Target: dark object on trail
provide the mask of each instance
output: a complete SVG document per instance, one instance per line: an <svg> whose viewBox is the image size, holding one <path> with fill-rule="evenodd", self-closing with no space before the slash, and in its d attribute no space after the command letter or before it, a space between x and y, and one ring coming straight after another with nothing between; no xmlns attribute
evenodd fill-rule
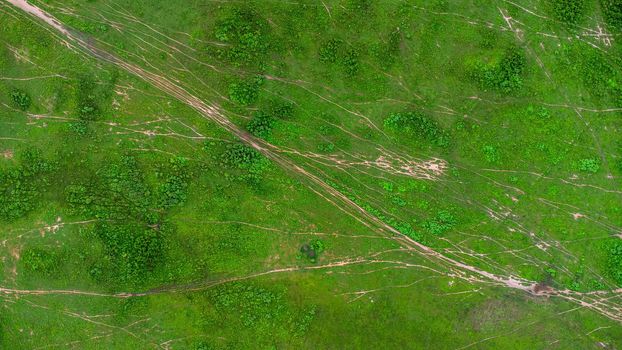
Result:
<svg viewBox="0 0 622 350"><path fill-rule="evenodd" d="M301 248L300 246L300 251L303 255L312 260L316 260L315 259L317 256L317 254L313 248L310 244L304 243Z"/></svg>
<svg viewBox="0 0 622 350"><path fill-rule="evenodd" d="M300 252L310 259L315 259L317 255L315 251L311 245L309 244L303 244L300 249Z"/></svg>

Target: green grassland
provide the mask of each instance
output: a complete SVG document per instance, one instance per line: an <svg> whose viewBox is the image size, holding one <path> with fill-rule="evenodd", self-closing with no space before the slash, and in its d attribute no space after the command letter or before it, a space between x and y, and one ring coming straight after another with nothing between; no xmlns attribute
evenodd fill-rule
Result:
<svg viewBox="0 0 622 350"><path fill-rule="evenodd" d="M0 3L0 349L497 349L618 349L622 347L622 41L622 0L464 0L184 1L38 0L30 2L57 18L83 46L9 3ZM246 136L241 140L208 115L118 64L123 61L158 76L215 109ZM84 44L118 58L94 57Z"/></svg>

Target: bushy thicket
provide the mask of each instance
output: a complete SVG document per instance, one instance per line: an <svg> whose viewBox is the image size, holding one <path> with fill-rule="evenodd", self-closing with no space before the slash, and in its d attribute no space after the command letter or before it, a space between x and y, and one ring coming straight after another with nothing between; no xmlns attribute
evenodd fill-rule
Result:
<svg viewBox="0 0 622 350"><path fill-rule="evenodd" d="M101 168L87 181L71 184L65 188L66 200L73 212L84 217L100 219L93 230L87 234L99 241L103 248L103 256L89 267L89 273L95 280L110 286L139 286L148 280L151 272L164 263L168 247L167 240L174 230L166 222L167 211L174 206L181 205L186 201L189 184L193 175L189 162L183 158L172 158L167 162L157 166L155 184L148 183L137 159L131 156L122 156L119 160L113 161Z"/></svg>
<svg viewBox="0 0 622 350"><path fill-rule="evenodd" d="M291 104L275 102L273 100L267 107L255 112L250 122L246 125L246 129L255 136L268 140L272 133L272 130L275 126L278 120L286 120L292 117L294 110Z"/></svg>
<svg viewBox="0 0 622 350"><path fill-rule="evenodd" d="M270 115L262 111L257 111L254 115L250 122L247 124L246 129L253 135L263 139L267 139L271 135L276 119Z"/></svg>
<svg viewBox="0 0 622 350"><path fill-rule="evenodd" d="M24 91L20 89L14 89L11 93L11 98L13 105L23 111L24 111L28 110L31 104L31 99L29 95Z"/></svg>
<svg viewBox="0 0 622 350"><path fill-rule="evenodd" d="M615 28L615 29L622 30L622 0L600 0L601 7L604 17L608 24Z"/></svg>
<svg viewBox="0 0 622 350"><path fill-rule="evenodd" d="M24 250L21 256L20 261L26 270L43 275L51 275L59 271L62 261L62 256L50 251L39 248L29 248Z"/></svg>
<svg viewBox="0 0 622 350"><path fill-rule="evenodd" d="M554 15L559 20L569 24L577 24L582 20L586 13L587 5L585 0L551 0L551 4Z"/></svg>
<svg viewBox="0 0 622 350"><path fill-rule="evenodd" d="M430 233L430 234L437 235L443 234L453 228L457 223L457 219L451 211L447 210L440 210L434 217L425 221L423 225L424 229Z"/></svg>
<svg viewBox="0 0 622 350"><path fill-rule="evenodd" d="M283 291L275 291L251 284L234 283L212 289L206 295L218 312L227 318L227 322L232 324L232 327L239 327L252 333L255 340L254 347L266 342L273 344L275 338L283 340L290 338L303 336L307 331L316 314L316 308L296 309L288 304Z"/></svg>
<svg viewBox="0 0 622 350"><path fill-rule="evenodd" d="M564 45L559 49L557 57L561 60L560 66L564 74L582 82L587 91L594 97L598 99L610 99L610 103L622 108L622 75L619 70L605 54L584 43L576 41L569 45Z"/></svg>
<svg viewBox="0 0 622 350"><path fill-rule="evenodd" d="M121 220L130 218L138 220L153 221L149 211L152 201L152 193L144 181L144 176L135 158L130 156L124 156L118 161L110 164L98 170L93 178L86 182L70 185L65 189L67 201L75 213L91 218Z"/></svg>
<svg viewBox="0 0 622 350"><path fill-rule="evenodd" d="M263 77L258 76L251 79L239 80L230 84L228 91L230 99L234 102L243 106L247 106L253 103L257 100L259 94L259 90L264 81Z"/></svg>
<svg viewBox="0 0 622 350"><path fill-rule="evenodd" d="M97 103L95 92L95 87L96 89L94 78L90 75L81 75L78 80L78 84L76 96L77 104L77 113L79 118L84 121L92 121L98 118L100 114L100 109Z"/></svg>
<svg viewBox="0 0 622 350"><path fill-rule="evenodd" d="M479 60L473 63L469 70L471 76L482 88L486 89L497 90L505 93L509 93L520 89L523 84L523 73L525 72L527 61L522 48L513 45L506 49L503 54L499 59L486 62Z"/></svg>
<svg viewBox="0 0 622 350"><path fill-rule="evenodd" d="M261 66L270 47L270 33L267 21L259 16L255 11L247 8L234 8L222 19L217 21L214 34L217 39L228 44L226 47L219 48L217 52L218 57L231 63L237 66Z"/></svg>
<svg viewBox="0 0 622 350"><path fill-rule="evenodd" d="M160 167L156 174L161 181L161 182L157 190L158 207L164 209L168 209L174 206L183 205L187 198L189 182L193 174L187 159L179 157L169 159L169 162L166 166Z"/></svg>
<svg viewBox="0 0 622 350"><path fill-rule="evenodd" d="M48 181L48 177L55 168L55 164L43 159L40 152L34 149L29 149L20 154L20 165L14 168L4 170L0 170L0 220L11 221L22 217L34 209L37 205L37 201L41 196L45 188L49 185Z"/></svg>
<svg viewBox="0 0 622 350"><path fill-rule="evenodd" d="M148 280L149 273L164 262L166 250L166 236L170 233L167 225L146 226L144 223L138 222L112 223L100 222L94 227L93 234L103 244L103 258L94 263L90 268L89 273L96 281L112 285L124 285L137 286Z"/></svg>
<svg viewBox="0 0 622 350"><path fill-rule="evenodd" d="M234 171L234 178L240 180L246 181L255 186L259 184L264 171L269 167L269 160L257 151L250 147L243 144L235 144L231 145L228 145L222 155L221 160L222 162L229 170Z"/></svg>
<svg viewBox="0 0 622 350"><path fill-rule="evenodd" d="M615 280L617 284L622 286L622 242L617 240L608 246L607 269L610 276Z"/></svg>
<svg viewBox="0 0 622 350"><path fill-rule="evenodd" d="M600 160L599 160L595 158L587 158L579 160L578 165L578 169L583 172L590 173L596 173L599 171L600 167Z"/></svg>
<svg viewBox="0 0 622 350"><path fill-rule="evenodd" d="M359 71L360 67L359 57L360 55L358 51L354 48L348 47L345 42L339 39L330 39L321 45L318 53L320 61L324 63L337 65L342 69L347 76L354 76Z"/></svg>
<svg viewBox="0 0 622 350"><path fill-rule="evenodd" d="M422 138L438 146L445 147L449 146L449 136L434 119L420 112L406 112L402 113L394 113L390 115L384 121L384 127L390 130L412 136Z"/></svg>
<svg viewBox="0 0 622 350"><path fill-rule="evenodd" d="M375 57L379 64L383 69L387 69L391 67L395 62L399 56L400 52L400 47L402 40L402 33L398 27L389 33L386 43L377 44L372 46L371 51L372 55Z"/></svg>

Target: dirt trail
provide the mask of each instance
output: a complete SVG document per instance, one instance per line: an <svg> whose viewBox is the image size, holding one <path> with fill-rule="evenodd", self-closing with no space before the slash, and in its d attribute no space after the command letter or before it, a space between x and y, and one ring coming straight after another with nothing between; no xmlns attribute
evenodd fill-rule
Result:
<svg viewBox="0 0 622 350"><path fill-rule="evenodd" d="M407 250L419 253L430 261L447 269L448 276L474 283L486 283L520 290L537 295L557 296L598 312L609 318L622 322L622 308L610 301L611 295L597 296L558 290L548 289L544 292L537 290L535 282L512 276L501 276L461 262L444 255L408 237L369 213L346 196L326 183L316 175L307 171L279 153L277 148L253 136L236 126L224 116L218 105L208 104L167 78L146 70L137 65L127 62L112 54L95 46L94 41L88 39L64 26L55 18L41 9L23 0L4 0L33 16L38 18L61 33L67 40L66 44L119 67L134 75L143 79L159 89L193 108L206 118L221 126L277 164L302 180L312 191L375 232L391 238ZM0 292L9 292L0 288ZM617 293L613 291L604 293Z"/></svg>

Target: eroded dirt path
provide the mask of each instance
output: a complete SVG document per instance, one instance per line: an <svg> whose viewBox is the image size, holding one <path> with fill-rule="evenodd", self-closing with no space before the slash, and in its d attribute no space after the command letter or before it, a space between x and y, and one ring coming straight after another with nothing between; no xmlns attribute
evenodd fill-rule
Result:
<svg viewBox="0 0 622 350"><path fill-rule="evenodd" d="M329 185L316 175L296 164L280 152L277 147L253 136L233 124L222 112L218 105L206 103L175 82L165 76L159 75L122 59L96 46L94 41L88 39L66 27L51 15L24 0L4 0L31 15L39 19L62 35L65 44L72 49L83 52L121 68L153 85L160 90L193 108L205 118L216 123L301 180L311 190L376 233L394 240L398 244L406 250L418 253L436 265L443 268L447 276L464 280L471 283L481 283L506 287L519 290L536 295L556 296L579 305L579 308L591 309L611 319L622 322L622 307L614 300L621 296L622 290L616 290L587 293L538 287L535 282L512 276L497 275L474 266L469 265L442 254L408 237L368 212L342 193ZM31 291L0 288L0 292L6 294L74 294L98 296L114 296L88 292L72 291ZM202 285L191 285L166 288L156 291L132 294L117 294L116 297L137 296L158 292L202 289L214 284L209 282ZM268 271L221 281L223 283L233 280L244 279L272 273L296 271L301 269L292 267Z"/></svg>

